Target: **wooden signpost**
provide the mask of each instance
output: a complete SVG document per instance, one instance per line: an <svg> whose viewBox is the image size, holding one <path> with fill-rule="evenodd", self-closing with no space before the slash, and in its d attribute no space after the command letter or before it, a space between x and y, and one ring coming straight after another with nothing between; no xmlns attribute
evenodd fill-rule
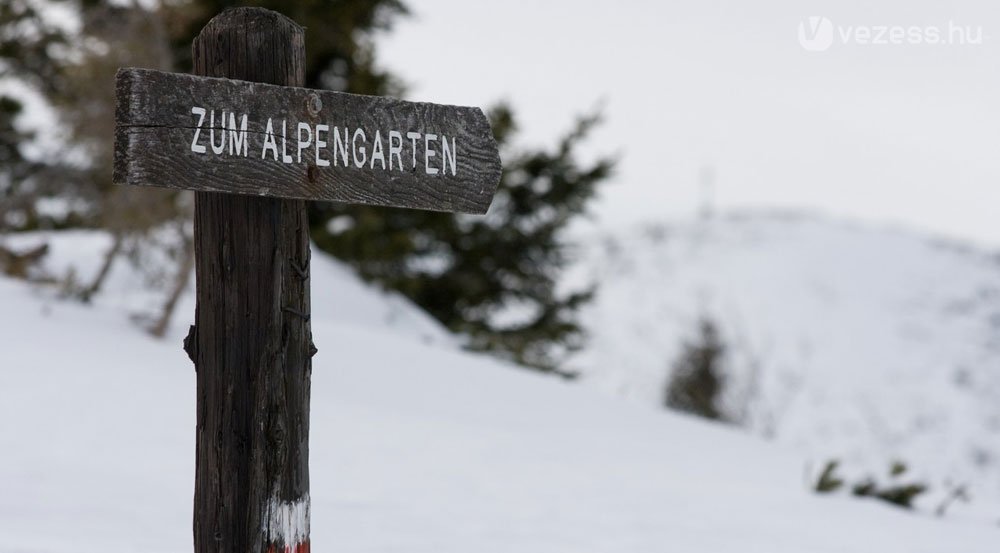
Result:
<svg viewBox="0 0 1000 553"><path fill-rule="evenodd" d="M304 29L282 15L259 8L229 9L211 20L193 42L194 76L137 69L120 69L116 84L115 183L195 190L196 318L184 345L197 370L196 474L194 508L194 544L196 553L309 553L309 487L308 444L311 359L315 353L310 328L308 199L485 214L499 182L501 166L489 123L479 108L447 106L300 88L305 80Z"/></svg>

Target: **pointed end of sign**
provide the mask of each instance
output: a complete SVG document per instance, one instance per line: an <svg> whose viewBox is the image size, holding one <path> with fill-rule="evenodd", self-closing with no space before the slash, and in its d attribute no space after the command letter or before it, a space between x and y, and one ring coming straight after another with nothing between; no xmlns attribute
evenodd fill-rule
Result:
<svg viewBox="0 0 1000 553"><path fill-rule="evenodd" d="M484 111L478 107L480 116L485 125L485 132L489 146L489 159L486 172L483 176L483 185L480 191L481 195L489 199L477 214L486 214L491 206L493 198L499 186L502 176L502 163L499 151L499 146L495 138L490 120Z"/></svg>

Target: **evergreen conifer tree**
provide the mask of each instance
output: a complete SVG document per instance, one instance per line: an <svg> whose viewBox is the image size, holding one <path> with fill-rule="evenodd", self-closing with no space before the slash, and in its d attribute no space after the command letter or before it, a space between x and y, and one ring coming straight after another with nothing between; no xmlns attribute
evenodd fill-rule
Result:
<svg viewBox="0 0 1000 553"><path fill-rule="evenodd" d="M696 341L685 343L681 354L674 367L666 388L664 399L666 406L675 409L713 420L725 420L725 414L720 403L724 383L723 364L726 348L714 323L709 320L702 320L699 325L699 335Z"/></svg>
<svg viewBox="0 0 1000 553"><path fill-rule="evenodd" d="M511 108L502 105L491 110L490 116L503 159L504 173L489 213L484 217L396 209L322 204L315 206L313 238L324 249L355 266L363 277L405 294L448 327L467 336L469 348L493 353L539 370L557 370L563 354L578 347L582 334L574 316L578 307L590 297L590 290L557 293L559 273L571 259L562 233L570 222L583 214L598 185L609 176L614 164L606 158L584 166L575 159L576 149L599 119L595 116L582 117L553 150L515 151L511 144L516 127Z"/></svg>
<svg viewBox="0 0 1000 553"><path fill-rule="evenodd" d="M577 158L578 147L599 119L595 116L584 117L551 149L516 151L512 140L517 126L511 108L501 105L490 112L506 170L490 212L484 217L313 202L310 207L312 235L318 246L354 266L362 277L406 295L449 328L467 335L469 348L492 352L520 363L545 370L557 369L562 354L578 345L581 335L573 313L589 296L589 291L557 292L560 271L570 259L563 235L568 223L583 214L598 185L610 175L613 164L608 158L582 165ZM404 90L398 79L375 64L375 34L387 30L409 10L401 0L184 0L164 3L154 10L172 59L156 61L155 67L189 68L191 41L208 20L228 7L253 5L279 11L306 27L307 57L307 86L364 94L401 96ZM25 72L51 88L43 94L57 96L67 70L44 55L50 43L66 38L57 34L36 43L27 55L18 36L8 41L11 19L36 15L14 14L12 6L29 10L33 2L13 0L0 6L0 57L22 64L39 61ZM92 156L100 162L84 175L87 185L76 189L94 191L82 224L108 226L110 220L129 221L130 202L121 201L126 195L108 183L102 155ZM123 6L104 0L81 0L78 5L86 33L101 33L98 39L107 43L129 35L106 32L109 27L96 24L113 15L117 21L133 21L139 30L148 17L130 17L125 11L146 9L138 6ZM107 68L93 58L70 70L74 89L87 85L89 74L103 82L89 84L111 90ZM0 155L12 160L17 152L8 147L24 140L8 131L17 104L0 102ZM110 133L86 132L93 124L82 124L76 139L91 152L111 152ZM83 102L96 107L102 94L88 92L61 97L60 106L79 115ZM142 46L114 43L109 61L149 66L149 61L125 59ZM138 219L165 224L162 218L142 216ZM13 164L3 163L0 172L12 171ZM117 242L108 257L108 264L118 252ZM4 181L26 183L26 177ZM96 291L100 282L87 288Z"/></svg>
<svg viewBox="0 0 1000 553"><path fill-rule="evenodd" d="M569 259L562 232L573 219L583 214L598 185L609 176L614 163L608 158L582 165L576 158L577 148L598 121L596 116L583 117L552 150L516 151L512 146L516 122L509 106L497 106L490 114L506 168L492 208L486 218L409 210L313 202L310 206L311 235L319 247L352 265L364 278L405 294L450 329L465 334L471 349L488 351L537 369L556 370L563 353L578 346L582 334L573 313L590 296L589 290L557 294L558 276ZM255 5L278 11L307 27L307 86L364 94L401 95L404 89L396 78L375 66L373 33L390 29L395 21L409 11L399 0L302 0L296 1L260 0L239 5ZM215 13L238 3L226 0L199 0L182 6L189 18L176 42L179 59L187 55L191 38Z"/></svg>
<svg viewBox="0 0 1000 553"><path fill-rule="evenodd" d="M7 0L0 3L0 81L9 84L0 93L0 231L34 228L39 224L35 200L48 191L43 176L52 170L41 160L27 155L25 147L34 138L33 133L26 129L21 119L24 109L24 94L36 94L45 98L59 92L62 84L61 67L52 60L52 54L67 46L67 38L63 30L46 19L41 11L45 5L25 0ZM22 94L8 86L15 82L21 84Z"/></svg>

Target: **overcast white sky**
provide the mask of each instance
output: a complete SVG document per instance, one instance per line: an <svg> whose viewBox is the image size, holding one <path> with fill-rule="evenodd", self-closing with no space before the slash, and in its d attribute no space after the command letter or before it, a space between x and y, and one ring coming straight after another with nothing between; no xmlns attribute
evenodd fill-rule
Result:
<svg viewBox="0 0 1000 553"><path fill-rule="evenodd" d="M618 152L623 155L615 182L604 189L597 212L606 226L696 212L701 200L700 168L713 167L715 206L726 208L766 206L805 208L882 223L900 224L1000 247L1000 6L995 2L842 2L777 1L593 2L578 0L471 2L464 0L410 0L415 15L380 40L381 62L408 80L411 99L486 107L502 97L511 101L520 119L525 143L546 144L569 126L574 116L603 100L607 121L588 146L586 155ZM825 16L834 41L827 51L809 52L799 43L799 25L809 16ZM891 42L891 27L903 27L906 44L857 44L859 26L872 27L871 42L885 25L884 41ZM929 26L938 28L941 37L966 37L967 44L926 44ZM968 44L982 28L982 44Z"/></svg>

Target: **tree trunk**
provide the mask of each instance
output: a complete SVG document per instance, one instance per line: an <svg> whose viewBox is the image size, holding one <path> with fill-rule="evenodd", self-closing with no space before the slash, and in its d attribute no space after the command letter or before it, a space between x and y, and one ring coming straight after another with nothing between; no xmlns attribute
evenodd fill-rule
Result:
<svg viewBox="0 0 1000 553"><path fill-rule="evenodd" d="M197 291L196 323L184 345L197 369L197 424L194 541L196 553L307 553L309 549L309 509L308 434L312 345L309 318L309 235L305 201L197 192L195 200L195 248ZM200 75L295 86L304 85L304 35L302 27L275 12L253 8L230 9L212 19L193 42L194 73ZM239 106L216 105L205 108L239 110Z"/></svg>
<svg viewBox="0 0 1000 553"><path fill-rule="evenodd" d="M124 231L119 230L113 233L113 241L111 249L106 253L98 273L92 282L86 289L81 292L81 299L85 302L89 302L94 295L98 293L109 275L114 262L121 252L124 242Z"/></svg>
<svg viewBox="0 0 1000 553"><path fill-rule="evenodd" d="M151 335L158 338L162 338L169 327L170 321L178 303L189 283L191 271L194 265L193 241L186 236L183 225L179 225L178 232L182 241L181 259L173 280L173 285L157 320L150 328Z"/></svg>

